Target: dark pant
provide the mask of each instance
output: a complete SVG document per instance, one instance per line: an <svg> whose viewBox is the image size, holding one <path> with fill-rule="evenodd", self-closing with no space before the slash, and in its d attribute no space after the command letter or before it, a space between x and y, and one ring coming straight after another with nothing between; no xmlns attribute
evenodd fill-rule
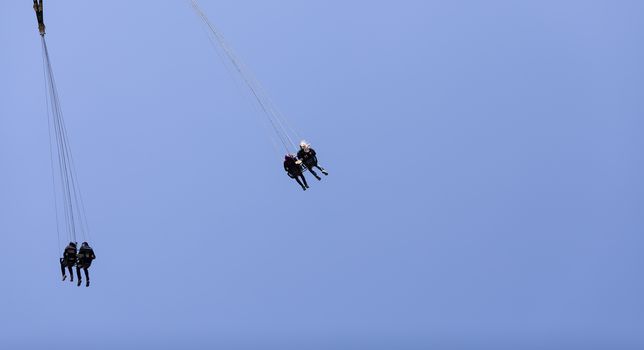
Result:
<svg viewBox="0 0 644 350"><path fill-rule="evenodd" d="M61 258L60 260L61 268L61 272L63 277L66 275L65 270L66 266L68 270L71 278L71 281L73 281L73 272L72 268L74 265L74 263L72 262L68 262Z"/></svg>
<svg viewBox="0 0 644 350"><path fill-rule="evenodd" d="M89 275L88 270L91 265L91 263L80 263L76 265L76 267L77 275L79 280L79 284L82 278L80 270L83 269L87 281L89 281Z"/></svg>
<svg viewBox="0 0 644 350"><path fill-rule="evenodd" d="M292 176L291 177L295 179L300 186L304 189L309 186L308 185L307 182L303 174L301 173L299 174L295 174ZM301 181L300 179L301 177Z"/></svg>
<svg viewBox="0 0 644 350"><path fill-rule="evenodd" d="M316 163L315 164L307 165L306 166L309 172L314 175L317 179L321 179L320 178L317 174L317 173L313 171L314 166L316 168L317 168L324 173L325 169L321 167Z"/></svg>

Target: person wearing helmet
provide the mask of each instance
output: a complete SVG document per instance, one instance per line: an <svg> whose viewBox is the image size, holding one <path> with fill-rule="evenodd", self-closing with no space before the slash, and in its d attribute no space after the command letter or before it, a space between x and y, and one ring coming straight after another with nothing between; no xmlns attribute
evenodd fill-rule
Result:
<svg viewBox="0 0 644 350"><path fill-rule="evenodd" d="M70 276L70 282L73 282L73 272L72 267L76 264L77 254L77 246L75 242L70 242L64 250L63 256L60 260L61 270L63 278L62 277L63 282L67 278L65 268L67 268L69 272Z"/></svg>
<svg viewBox="0 0 644 350"><path fill-rule="evenodd" d="M310 144L303 140L300 144L300 149L298 152L297 156L303 163L310 172L319 180L321 179L313 169L315 167L319 169L325 176L329 173L323 168L318 165L318 161L316 155L316 153L314 149L310 147Z"/></svg>
<svg viewBox="0 0 644 350"><path fill-rule="evenodd" d="M87 242L83 242L79 250L77 257L76 269L78 278L77 286L80 286L82 282L81 268L83 269L85 274L86 280L86 287L89 287L90 283L89 275L88 270L92 262L96 257L93 250Z"/></svg>
<svg viewBox="0 0 644 350"><path fill-rule="evenodd" d="M45 34L45 26L43 16L43 3L42 5L43 0L33 0L33 6L34 10L36 13L38 24L40 34L43 35Z"/></svg>
<svg viewBox="0 0 644 350"><path fill-rule="evenodd" d="M299 185L301 186L304 191L309 187L305 178L303 174L301 163L293 154L286 154L284 162L284 168L288 175L290 177L296 180Z"/></svg>

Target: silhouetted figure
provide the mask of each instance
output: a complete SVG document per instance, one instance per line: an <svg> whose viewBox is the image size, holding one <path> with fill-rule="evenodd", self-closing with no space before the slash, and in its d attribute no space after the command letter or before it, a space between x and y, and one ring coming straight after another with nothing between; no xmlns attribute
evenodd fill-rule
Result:
<svg viewBox="0 0 644 350"><path fill-rule="evenodd" d="M77 260L76 267L78 279L78 286L80 286L82 282L82 277L80 269L83 269L85 274L86 280L86 287L89 287L90 281L88 270L92 263L92 262L96 257L93 250L87 242L83 242L78 252L77 256Z"/></svg>
<svg viewBox="0 0 644 350"><path fill-rule="evenodd" d="M72 267L76 264L77 256L77 246L75 242L70 242L64 250L63 256L60 260L62 277L63 282L67 278L65 269L67 268L69 272L70 276L70 282L73 282L73 272Z"/></svg>
<svg viewBox="0 0 644 350"><path fill-rule="evenodd" d="M302 165L301 167L301 162L297 160L295 156L291 154L286 154L284 162L284 168L288 175L290 177L296 180L299 185L305 190L309 187L303 174Z"/></svg>
<svg viewBox="0 0 644 350"><path fill-rule="evenodd" d="M318 165L318 159L317 161L316 151L307 143L303 140L300 144L300 150L298 151L297 158L299 158L307 169L319 180L322 179L313 170L314 167L318 168L325 176L329 173L323 168Z"/></svg>

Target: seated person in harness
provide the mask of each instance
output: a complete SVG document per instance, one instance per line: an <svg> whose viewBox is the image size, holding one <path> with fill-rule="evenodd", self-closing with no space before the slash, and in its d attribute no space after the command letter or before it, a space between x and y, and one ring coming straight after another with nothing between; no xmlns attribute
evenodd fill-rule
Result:
<svg viewBox="0 0 644 350"><path fill-rule="evenodd" d="M77 246L75 242L70 242L64 250L63 256L60 260L61 270L63 278L62 277L63 282L67 278L65 268L67 268L69 272L70 276L70 282L73 282L73 272L72 268L75 264L77 259Z"/></svg>
<svg viewBox="0 0 644 350"><path fill-rule="evenodd" d="M303 174L303 170L301 165L301 161L297 160L294 154L286 154L284 162L284 168L288 175L290 177L296 180L299 185L301 186L304 191L309 187Z"/></svg>
<svg viewBox="0 0 644 350"><path fill-rule="evenodd" d="M34 5L33 6L34 10L36 13L38 24L40 34L43 35L45 34L45 26L43 16L43 3L42 5L43 0L33 0Z"/></svg>
<svg viewBox="0 0 644 350"><path fill-rule="evenodd" d="M313 170L314 167L318 168L325 176L329 173L323 168L318 165L318 161L316 155L316 153L314 149L310 147L310 144L303 140L300 144L300 149L298 152L297 156L311 173L319 180L321 179Z"/></svg>
<svg viewBox="0 0 644 350"><path fill-rule="evenodd" d="M92 262L96 257L93 250L87 242L83 242L78 252L77 256L76 271L77 269L78 282L77 286L80 286L82 282L81 268L83 269L85 274L86 280L86 287L89 287L90 283L89 275L88 270Z"/></svg>

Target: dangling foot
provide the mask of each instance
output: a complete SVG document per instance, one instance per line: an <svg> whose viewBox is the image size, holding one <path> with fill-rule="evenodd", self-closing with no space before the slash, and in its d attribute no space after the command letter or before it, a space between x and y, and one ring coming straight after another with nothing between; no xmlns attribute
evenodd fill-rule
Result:
<svg viewBox="0 0 644 350"><path fill-rule="evenodd" d="M328 174L328 173L325 169L321 169L321 171L326 177Z"/></svg>
<svg viewBox="0 0 644 350"><path fill-rule="evenodd" d="M86 287L89 287L90 286L90 282L88 279L86 282Z"/></svg>
<svg viewBox="0 0 644 350"><path fill-rule="evenodd" d="M65 281L67 277L66 275L63 275L62 281Z"/></svg>
<svg viewBox="0 0 644 350"><path fill-rule="evenodd" d="M70 282L73 282L74 281L73 276L73 274L70 279Z"/></svg>
<svg viewBox="0 0 644 350"><path fill-rule="evenodd" d="M303 191L306 191L307 187L303 186L302 187Z"/></svg>
<svg viewBox="0 0 644 350"><path fill-rule="evenodd" d="M80 286L82 282L82 279L78 279L77 286Z"/></svg>

